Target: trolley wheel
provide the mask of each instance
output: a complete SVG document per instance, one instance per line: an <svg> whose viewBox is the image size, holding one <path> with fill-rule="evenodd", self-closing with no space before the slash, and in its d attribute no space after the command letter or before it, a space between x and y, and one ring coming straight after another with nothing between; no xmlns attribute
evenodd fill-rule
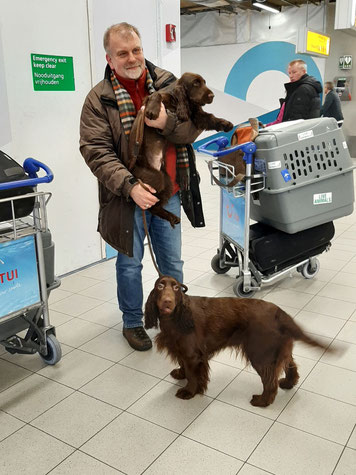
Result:
<svg viewBox="0 0 356 475"><path fill-rule="evenodd" d="M237 278L236 282L233 287L233 290L236 296L242 298L252 298L256 291L254 288L247 292L246 293L243 289L244 278L245 277L241 276ZM251 286L254 287L258 287L256 280L252 278L251 281Z"/></svg>
<svg viewBox="0 0 356 475"><path fill-rule="evenodd" d="M60 344L57 339L53 334L48 334L46 339L47 341L47 355L40 355L43 360L46 364L53 365L60 361L62 354L62 352Z"/></svg>
<svg viewBox="0 0 356 475"><path fill-rule="evenodd" d="M303 265L300 271L304 278L309 279L313 278L319 271L320 267L320 263L318 259L314 259L314 261L315 267L313 268L310 262L307 263Z"/></svg>
<svg viewBox="0 0 356 475"><path fill-rule="evenodd" d="M212 259L211 262L211 266L213 271L218 274L224 274L229 271L231 267L229 266L227 266L221 267L220 262L220 254L216 254Z"/></svg>

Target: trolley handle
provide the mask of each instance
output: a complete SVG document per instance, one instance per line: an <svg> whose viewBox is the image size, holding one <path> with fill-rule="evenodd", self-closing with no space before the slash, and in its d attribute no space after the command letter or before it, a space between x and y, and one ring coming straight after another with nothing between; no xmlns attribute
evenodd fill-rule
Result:
<svg viewBox="0 0 356 475"><path fill-rule="evenodd" d="M24 162L23 167L25 171L29 176L30 178L23 180L19 180L11 182L1 183L0 186L0 190L6 190L28 186L36 186L41 183L49 183L54 179L53 173L50 168L41 162L33 158L27 158ZM37 177L37 172L42 168L46 173L46 175L42 177Z"/></svg>
<svg viewBox="0 0 356 475"><path fill-rule="evenodd" d="M220 157L231 153L238 150L242 150L244 153L243 159L248 163L252 163L252 156L256 149L257 148L254 142L248 142L238 145L233 146L226 148L229 142L229 140L224 136L220 136L213 139L198 147L196 151L203 153L208 154L214 157ZM213 144L218 146L218 150L207 150L207 148Z"/></svg>

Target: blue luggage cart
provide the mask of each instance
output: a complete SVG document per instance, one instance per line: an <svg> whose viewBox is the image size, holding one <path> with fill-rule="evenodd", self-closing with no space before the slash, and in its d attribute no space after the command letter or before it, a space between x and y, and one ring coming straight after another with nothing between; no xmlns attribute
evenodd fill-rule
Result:
<svg viewBox="0 0 356 475"><path fill-rule="evenodd" d="M212 176L212 184L217 183L220 187L220 244L216 255L212 258L211 267L217 274L224 274L233 267L237 269L236 281L232 289L237 297L250 298L265 284L273 283L289 275L296 270L307 279L313 278L319 270L320 264L317 255L330 248L330 241L334 233L333 222L295 234L288 234L260 223L250 224L252 196L262 193L266 186L266 173L262 167L256 167L256 143L250 142L229 147L229 140L225 137L218 137L197 148L197 151L214 157L207 162ZM238 150L243 150L246 167L245 177L243 181L236 184L234 165L228 165L220 158ZM257 173L252 173L252 164L254 158L254 169L263 169ZM313 243L313 236L317 236L317 244ZM319 234L323 235L319 243ZM284 253L283 260L279 257Z"/></svg>
<svg viewBox="0 0 356 475"><path fill-rule="evenodd" d="M50 183L53 179L53 174L47 166L33 158L27 158L24 163L23 167L29 178L0 184L0 191L9 195L9 197L0 199L0 209L6 210L6 220L1 221L1 212L0 214L0 344L10 353L34 354L38 353L46 364L55 365L61 358L61 347L56 337L55 328L49 322L48 298L51 291L60 285L60 280L54 276L54 247L48 227L46 207L52 193L37 191L37 185L44 183ZM17 211L21 208L21 200L26 201L26 207L32 202L31 211L25 216ZM32 192L19 195L18 190L23 188ZM46 173L43 177L36 176L40 169Z"/></svg>

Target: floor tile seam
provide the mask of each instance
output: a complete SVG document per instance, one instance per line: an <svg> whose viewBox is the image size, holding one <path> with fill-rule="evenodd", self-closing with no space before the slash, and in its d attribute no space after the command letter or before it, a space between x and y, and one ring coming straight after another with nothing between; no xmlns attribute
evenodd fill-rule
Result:
<svg viewBox="0 0 356 475"><path fill-rule="evenodd" d="M341 452L338 458L338 460L337 460L333 470L332 469L331 475L334 475L335 471L337 468L341 459L342 459L344 453L346 449L346 445Z"/></svg>
<svg viewBox="0 0 356 475"><path fill-rule="evenodd" d="M155 388L163 381L168 382L166 383L174 384L169 381L163 380L163 379L152 376L153 377L158 380L154 385L149 388L142 394L125 408L123 409L124 411L129 413L129 409L135 404L142 398L144 397ZM146 375L148 374L141 372L143 371L138 371L141 373Z"/></svg>
<svg viewBox="0 0 356 475"><path fill-rule="evenodd" d="M104 258L100 260L81 267L79 268L57 276L60 279L73 275L82 271L96 266L96 265L103 264L104 264L110 260Z"/></svg>
<svg viewBox="0 0 356 475"><path fill-rule="evenodd" d="M102 305L104 301L103 300L99 300L91 297L84 296L84 298L85 297L92 300L96 300L98 303L99 304L91 308L82 312L77 315L71 315L62 311L59 313L63 313L63 314L74 318L78 317L83 314L87 312L95 309L101 305ZM59 302L63 302L63 300L67 299L74 295L80 295L82 298L83 296L83 295L72 293L72 295L68 297L68 296L63 299L58 301L51 305L49 305L49 313L52 310L57 312L57 310L52 306ZM104 302L110 302L108 301L110 300L106 301Z"/></svg>
<svg viewBox="0 0 356 475"><path fill-rule="evenodd" d="M5 391L11 388L17 384L23 381L34 374L36 374L37 373L31 370L27 370L27 369L20 366L18 364L12 363L13 364L22 369L25 369L31 373L29 374L28 374L19 380L18 380L9 386L4 389L1 389L0 391L0 395ZM4 361L8 363L10 363L6 360L2 360ZM1 357L0 359L2 359ZM1 406L0 408L1 410Z"/></svg>
<svg viewBox="0 0 356 475"><path fill-rule="evenodd" d="M208 444L201 441L197 440L183 433L179 436L187 440L208 448L214 451L233 459L241 462L244 463L245 461L235 456L225 452L220 449L217 448L209 445Z"/></svg>
<svg viewBox="0 0 356 475"><path fill-rule="evenodd" d="M75 276L80 278L83 277L86 279L89 279L95 281L94 283L89 284L89 285L84 287L79 290L74 291L72 290L67 290L62 282L61 280L61 282L60 289L66 291L66 292L77 293L84 291L91 288L96 285L100 283L105 282L106 279L101 279L84 276L80 276L79 275ZM63 288L62 286L63 284Z"/></svg>
<svg viewBox="0 0 356 475"><path fill-rule="evenodd" d="M244 370L239 368L233 367L231 367L238 370L238 373L234 376L232 380L225 385L223 389L221 389L219 393L215 396L214 397L215 400L218 400L218 398L221 394L221 393L227 389L227 387L231 385L238 377L243 371ZM225 363L216 362L219 364L223 364ZM205 393L204 395L206 395Z"/></svg>
<svg viewBox="0 0 356 475"><path fill-rule="evenodd" d="M63 383L52 379L47 376L40 374L38 374L38 371L45 368L42 368L36 372L32 372L32 374L27 376L19 381L18 381L4 390L0 391L0 396L1 394L1 393L24 381L26 379L31 376L36 375L40 377L51 381L55 383L65 387L72 390L72 391L76 391L77 389L67 385ZM0 408L3 412L5 412L4 410Z"/></svg>
<svg viewBox="0 0 356 475"><path fill-rule="evenodd" d="M56 468L62 463L76 452L79 452L84 455L94 459L100 463L109 467L117 472L117 473L125 475L129 475L127 473L122 471L115 467L102 460L98 459L98 458L91 454L89 454L80 449L76 449L75 452L74 452L67 457L54 468ZM54 469L51 470L51 471L46 474L47 475L49 475Z"/></svg>
<svg viewBox="0 0 356 475"><path fill-rule="evenodd" d="M159 423L146 418L141 415L135 414L134 412L130 412L128 409L124 409L121 414L117 416L117 418L123 414L124 413L139 419L143 421L165 430L173 434L177 435L178 438L181 434L181 432L175 430L170 428L165 427L164 425L160 424Z"/></svg>
<svg viewBox="0 0 356 475"><path fill-rule="evenodd" d="M170 370L164 377L157 376L137 368L133 368L133 367L123 363L123 360L127 357L131 355L135 350L133 352L128 355L127 355L115 363L128 369L130 369L136 371L139 373L149 376L153 377L160 380L161 381L166 381L166 379L165 378L170 374Z"/></svg>
<svg viewBox="0 0 356 475"><path fill-rule="evenodd" d="M142 475L153 465L175 442L180 436L180 434L177 434L177 437L161 452L146 468L139 474Z"/></svg>
<svg viewBox="0 0 356 475"><path fill-rule="evenodd" d="M265 468L263 468L249 462L244 462L242 466L239 470L236 475L240 474L241 470L245 467L245 465L254 467L255 468L262 471L267 474L270 475L278 475L274 472L271 472Z"/></svg>
<svg viewBox="0 0 356 475"><path fill-rule="evenodd" d="M305 380L304 380L302 384L298 387L309 393L324 397L333 401L339 402L345 404L349 406L356 407L356 404L352 404L354 403L341 399L337 399L339 398L328 396L330 395L323 394L314 390L312 390L301 386L304 384Z"/></svg>
<svg viewBox="0 0 356 475"><path fill-rule="evenodd" d="M66 445L75 451L76 449L76 447L72 446L70 443L66 442L51 434L50 434L44 430L35 426L30 423L32 422L25 423L27 424L25 425L28 426L34 429L39 431L44 434ZM23 425L22 429L24 427ZM71 455L73 452L70 454Z"/></svg>
<svg viewBox="0 0 356 475"><path fill-rule="evenodd" d="M9 413L2 409L0 409L0 412L4 412L4 413L22 423L21 427L20 427L0 440L0 448L2 443L4 441L13 435L21 429L26 425L28 425L28 423L20 419L19 417Z"/></svg>
<svg viewBox="0 0 356 475"><path fill-rule="evenodd" d="M349 318L345 318L337 317L332 315L328 315L324 313L313 311L314 310L305 309L305 306L307 306L310 302L310 300L302 309L298 309L298 311L296 315L294 315L293 319L295 319L298 315L299 317L300 312L306 312L318 315L320 315L323 317L328 317L332 318L336 320L346 321L347 322L354 312L353 311ZM292 308L294 308L293 306Z"/></svg>
<svg viewBox="0 0 356 475"><path fill-rule="evenodd" d="M311 433L302 430L284 423L275 420L271 425L258 443L247 458L245 462L249 464L249 460L265 438L266 438L267 434L271 431L272 427L273 427L278 424L283 425L299 432L310 435L315 438L318 439L322 439L340 446L343 447L343 445L329 440ZM264 470L263 466L258 468L260 468Z"/></svg>
<svg viewBox="0 0 356 475"><path fill-rule="evenodd" d="M356 405L349 402L343 401L327 395L315 392L305 388L298 386L298 391L300 390L306 393L313 394L321 397L330 401L331 401L343 404L349 406L356 409ZM278 416L276 420L279 422L278 419L282 413L286 408L294 397L296 393L295 393L283 409ZM351 432L350 436L352 434L352 430Z"/></svg>
<svg viewBox="0 0 356 475"><path fill-rule="evenodd" d="M29 421L26 421L26 423L30 425L43 415L67 399L75 393L79 391L76 390L73 390L73 391L58 401L48 408L43 412L34 418Z"/></svg>
<svg viewBox="0 0 356 475"><path fill-rule="evenodd" d="M82 343L78 346L74 346L70 345L64 341L62 341L58 338L59 343L73 348L79 350L81 346L82 346L88 343L107 332L110 328L99 325L101 326L105 328L105 329L93 337L86 341ZM93 322L89 322L83 319L80 320L87 322L87 323L91 323ZM88 353L87 351L81 349L81 351ZM96 324L94 323L94 325L98 325ZM99 356L95 355L93 356L97 356L97 357ZM70 322L65 322L67 323L71 322L69 321Z"/></svg>
<svg viewBox="0 0 356 475"><path fill-rule="evenodd" d="M48 435L64 443L77 450L78 450L90 440L98 434L104 429L111 423L117 419L125 411L118 407L94 397L87 394L78 390L76 390L62 400L57 402L56 404L37 417L31 421L26 423L28 425L47 434ZM75 391L81 394L96 400L113 408L121 412L118 414L109 421L101 428L97 431L87 440L77 447L57 437L43 429L34 425L33 426L33 422L51 409L52 409L61 402L66 399L70 396L74 394Z"/></svg>
<svg viewBox="0 0 356 475"><path fill-rule="evenodd" d="M255 412L251 409L235 404L232 403L218 398L218 396L215 398L214 399L220 403L225 404L233 408L236 408L240 410L256 416L258 416L271 422L275 422L276 420L274 417L265 415Z"/></svg>
<svg viewBox="0 0 356 475"><path fill-rule="evenodd" d="M217 290L220 292L226 291L226 289L234 285L234 282L230 283L225 287L221 289L216 289L216 287L209 287L201 285L198 285L194 283L195 280L200 279L204 276L200 276L190 282L189 281L189 285L194 285L192 286L203 288L201 289L214 290L212 291ZM232 296L233 298L233 295Z"/></svg>
<svg viewBox="0 0 356 475"><path fill-rule="evenodd" d="M112 329L119 324L122 323L122 320L113 324L112 326L108 326L101 323L100 324L87 319L83 318L83 315L85 315L85 313L83 314L80 315L82 316L72 317L73 320L74 318L77 319L82 320L88 323L92 323L95 325L103 326L104 327L108 329ZM63 325L63 323L59 325L56 325L56 327L62 325ZM65 323L69 323L70 319L68 322L63 322Z"/></svg>
<svg viewBox="0 0 356 475"><path fill-rule="evenodd" d="M103 374L113 367L116 363L113 362L104 358L96 356L97 358L104 359L104 360L109 362L112 363L108 368L106 368L98 374L89 380L87 381L82 385L76 388L72 388L79 391L81 389L86 385L90 383ZM77 348L77 351L80 351L84 353L89 354L83 350L81 350Z"/></svg>
<svg viewBox="0 0 356 475"><path fill-rule="evenodd" d="M94 297L92 297L83 293L80 292L82 292L89 289L88 287L88 289L84 289L83 291L72 292L73 295L79 295L79 296L91 299L100 301L100 304L108 302L113 299L116 298L116 291L114 297L112 295L109 299L105 299ZM101 282L104 283L108 283L105 280ZM96 308L95 306L94 308ZM92 310L91 308L90 310Z"/></svg>
<svg viewBox="0 0 356 475"><path fill-rule="evenodd" d="M346 303L350 303L355 304L356 302L356 301L347 300L344 298L334 297L325 297L327 298L332 298L334 300L340 301ZM318 296L320 297L324 297L326 296L320 295L319 296L319 292L316 294L312 296L314 297ZM338 286L345 287L341 284L333 284ZM306 303L306 304L307 305L309 302ZM301 311L304 307L301 309L300 309ZM351 288L353 287L348 287ZM328 282L327 284L329 284Z"/></svg>
<svg viewBox="0 0 356 475"><path fill-rule="evenodd" d="M274 421L277 423L290 428L309 435L314 437L337 445L344 448L345 446L345 444L341 442L338 442L334 440L328 438L314 433L303 429L299 428L287 423L283 422L276 420L278 421Z"/></svg>
<svg viewBox="0 0 356 475"><path fill-rule="evenodd" d="M107 466L113 469L119 473L121 473L124 475L128 475L124 472L121 472L121 471L111 466L105 462L100 460L95 457L84 452L78 449L76 449L76 450L67 456L54 467L49 471L45 473L47 474L44 475L49 475L63 463L77 452L79 452L84 455L90 457Z"/></svg>
<svg viewBox="0 0 356 475"><path fill-rule="evenodd" d="M83 386L75 387L69 386L69 385L51 378L50 377L46 375L40 374L38 372L45 368L42 368L35 373L33 374L37 374L37 375L47 379L61 385L73 390L76 391L80 390L81 388L109 369L116 364L114 362L112 365L104 370L93 378L82 385ZM77 349L79 348L74 348L75 350L80 351L83 353L86 353L82 350ZM64 358L69 354L73 352L69 352L62 358ZM100 357L96 357L98 358L103 359L105 358ZM105 361L110 361L111 363L110 359Z"/></svg>

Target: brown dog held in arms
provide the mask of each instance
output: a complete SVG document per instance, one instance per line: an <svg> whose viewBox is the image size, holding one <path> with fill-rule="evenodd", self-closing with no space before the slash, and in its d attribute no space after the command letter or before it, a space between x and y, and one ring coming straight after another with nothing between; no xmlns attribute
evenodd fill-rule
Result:
<svg viewBox="0 0 356 475"><path fill-rule="evenodd" d="M135 177L142 182L150 185L157 191L156 196L161 200L148 211L169 221L173 227L180 221L178 217L162 208L168 201L172 193L171 181L166 171L164 160L168 140L154 128L148 127L144 122L145 117L154 120L158 118L162 102L167 110L176 113L178 120L184 122L191 119L197 129L201 132L205 130L230 131L234 125L230 122L203 111L202 106L213 102L214 94L206 85L205 80L199 75L191 73L184 73L180 79L146 97L144 103L145 109L138 112L130 134L129 148L130 158L129 169Z"/></svg>
<svg viewBox="0 0 356 475"><path fill-rule="evenodd" d="M270 405L276 397L278 386L284 389L290 389L298 383L299 375L292 354L293 342L299 340L311 345L326 349L323 344L307 336L288 314L272 303L256 299L240 299L232 297L212 298L186 295L187 287L171 277L163 276L157 280L147 300L145 311L145 328L157 327L159 322L160 332L155 339L159 352L165 351L179 367L170 373L174 379L187 379L187 385L177 391L176 396L183 399L189 399L206 391L209 380L209 360L218 352L229 347L241 352L244 358L250 363L260 376L263 384L263 394L252 396L251 405L264 407ZM278 379L283 370L286 376L282 379Z"/></svg>

